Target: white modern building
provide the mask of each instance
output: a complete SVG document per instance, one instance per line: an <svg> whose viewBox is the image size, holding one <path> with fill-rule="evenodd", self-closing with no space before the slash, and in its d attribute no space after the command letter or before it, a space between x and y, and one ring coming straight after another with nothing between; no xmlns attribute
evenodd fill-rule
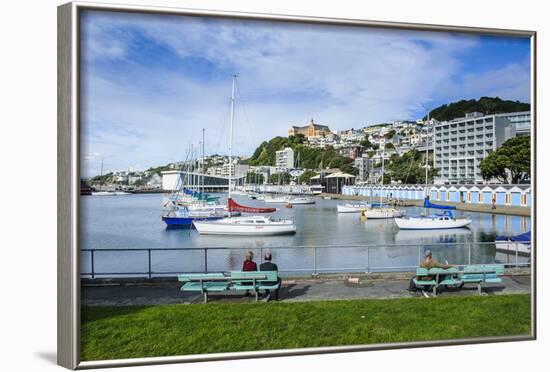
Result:
<svg viewBox="0 0 550 372"><path fill-rule="evenodd" d="M505 114L486 115L475 112L466 114L465 118L458 118L451 121L440 123L434 126L434 139L433 143L434 153L434 165L438 172L436 183L481 183L483 180L479 166L481 161L508 139L516 135L516 128Z"/></svg>
<svg viewBox="0 0 550 372"><path fill-rule="evenodd" d="M501 114L497 114L497 116L508 118L509 122L515 126L516 136L529 136L531 132L531 115L530 111L524 111L522 112L509 113Z"/></svg>
<svg viewBox="0 0 550 372"><path fill-rule="evenodd" d="M359 157L354 160L354 165L357 170L358 170L358 174L356 180L356 182L366 182L368 179L370 173L371 173L373 166L373 160L369 158L367 154L362 155L364 156Z"/></svg>
<svg viewBox="0 0 550 372"><path fill-rule="evenodd" d="M283 150L276 151L276 168L281 171L287 171L290 169L294 168L294 152L291 148L287 147Z"/></svg>

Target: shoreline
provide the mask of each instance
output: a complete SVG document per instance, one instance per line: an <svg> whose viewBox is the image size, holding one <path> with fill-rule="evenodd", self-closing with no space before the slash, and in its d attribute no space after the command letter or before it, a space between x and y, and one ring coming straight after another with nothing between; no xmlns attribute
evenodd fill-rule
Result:
<svg viewBox="0 0 550 372"><path fill-rule="evenodd" d="M526 217L531 217L531 209L527 207L495 206L497 207L493 210L491 205L475 204L461 203L438 201L435 203L448 206L455 206L457 210L464 211L485 213L507 215ZM321 193L320 197L330 197L331 199L357 201L367 201L371 198L364 196L333 194ZM412 206L423 207L424 200L418 200L404 199L404 206ZM382 198L382 201L387 202L387 198Z"/></svg>

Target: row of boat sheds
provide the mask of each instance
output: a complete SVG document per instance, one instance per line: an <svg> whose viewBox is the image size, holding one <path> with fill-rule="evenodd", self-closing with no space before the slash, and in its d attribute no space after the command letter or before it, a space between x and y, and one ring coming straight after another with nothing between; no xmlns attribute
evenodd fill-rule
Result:
<svg viewBox="0 0 550 372"><path fill-rule="evenodd" d="M430 199L432 201L437 201L476 204L511 206L524 207L530 207L532 202L530 185L505 185L501 184L489 185L434 185L428 186ZM425 198L425 186L419 185L381 185L367 184L365 185L346 185L342 187L342 194L364 196L375 198L377 197L410 200L421 200Z"/></svg>

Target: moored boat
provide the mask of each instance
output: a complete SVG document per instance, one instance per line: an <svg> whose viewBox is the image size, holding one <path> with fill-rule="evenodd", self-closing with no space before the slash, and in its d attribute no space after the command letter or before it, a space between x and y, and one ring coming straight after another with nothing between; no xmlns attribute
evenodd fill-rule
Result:
<svg viewBox="0 0 550 372"><path fill-rule="evenodd" d="M411 216L398 218L394 218L396 223L400 229L423 230L433 230L446 229L463 228L467 226L471 223L471 219L465 218L455 218L449 211L444 213L428 216Z"/></svg>
<svg viewBox="0 0 550 372"><path fill-rule="evenodd" d="M216 214L210 212L190 211L186 208L181 208L177 207L166 214L162 215L162 219L167 226L176 226L180 227L193 228L193 221L212 221L221 219L225 217L225 215L220 213Z"/></svg>
<svg viewBox="0 0 550 372"><path fill-rule="evenodd" d="M297 197L295 198L291 198L288 202L288 204L295 205L309 205L314 204L316 203L315 199L311 198L303 197Z"/></svg>
<svg viewBox="0 0 550 372"><path fill-rule="evenodd" d="M516 254L523 256L529 256L531 253L531 233L529 230L528 232L514 236L498 236L495 240L496 250L500 252L512 254Z"/></svg>
<svg viewBox="0 0 550 372"><path fill-rule="evenodd" d="M249 217L234 217L226 218L215 221L203 221L197 220L192 222L200 235L246 235L250 236L273 235L284 235L296 233L296 226L293 221L287 219L275 220L268 216L253 216Z"/></svg>
<svg viewBox="0 0 550 372"><path fill-rule="evenodd" d="M337 212L340 213L358 213L367 209L374 207L380 207L384 205L380 203L370 203L360 202L358 203L347 203L343 205L337 205Z"/></svg>
<svg viewBox="0 0 550 372"><path fill-rule="evenodd" d="M388 207L377 207L375 208L368 208L361 212L361 216L370 219L387 219L404 216L405 212L399 209Z"/></svg>

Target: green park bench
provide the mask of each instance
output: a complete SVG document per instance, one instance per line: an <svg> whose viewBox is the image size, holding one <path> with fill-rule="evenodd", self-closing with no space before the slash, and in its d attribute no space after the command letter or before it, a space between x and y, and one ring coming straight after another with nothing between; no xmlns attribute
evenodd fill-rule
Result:
<svg viewBox="0 0 550 372"><path fill-rule="evenodd" d="M439 288L443 286L446 288L461 288L466 284L477 284L479 293L481 294L482 283L502 283L501 277L504 273L504 266L496 264L488 264L486 265L465 265L461 271L455 267L447 269L435 268L430 269L422 268L417 268L415 276L413 280L415 285L419 288L432 289L436 296ZM440 279L443 274L444 278Z"/></svg>
<svg viewBox="0 0 550 372"><path fill-rule="evenodd" d="M222 273L212 273L210 274L182 274L178 276L178 281L184 283L180 290L183 291L199 292L203 294L205 304L208 300L208 292L224 292L229 290L230 280Z"/></svg>
<svg viewBox="0 0 550 372"><path fill-rule="evenodd" d="M482 283L488 283L497 284L502 282L501 278L504 273L504 265L494 264L483 264L479 265L468 265L464 267L461 276L461 281L465 284L477 284L478 288L478 293L482 293Z"/></svg>
<svg viewBox="0 0 550 372"><path fill-rule="evenodd" d="M254 292L256 301L258 300L258 296L261 291L279 289L280 285L278 282L278 271L251 271L247 272L239 271L231 271L230 275L232 282L232 289L236 291L243 291L250 290Z"/></svg>
<svg viewBox="0 0 550 372"><path fill-rule="evenodd" d="M256 271L250 272L234 271L226 275L223 273L197 274L182 274L178 276L178 281L184 283L180 290L182 291L199 292L203 294L204 302L208 302L208 293L221 293L231 291L243 291L250 290L255 293L255 300L258 301L258 294L263 290L274 290L279 288L279 283L273 284L269 282L277 282L277 271Z"/></svg>

